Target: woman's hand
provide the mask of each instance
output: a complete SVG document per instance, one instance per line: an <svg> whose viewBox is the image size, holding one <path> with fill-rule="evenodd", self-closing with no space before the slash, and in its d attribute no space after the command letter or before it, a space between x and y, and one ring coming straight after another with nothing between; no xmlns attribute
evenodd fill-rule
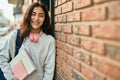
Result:
<svg viewBox="0 0 120 80"><path fill-rule="evenodd" d="M15 77L16 78L11 79L14 80L19 80L19 79Z"/></svg>

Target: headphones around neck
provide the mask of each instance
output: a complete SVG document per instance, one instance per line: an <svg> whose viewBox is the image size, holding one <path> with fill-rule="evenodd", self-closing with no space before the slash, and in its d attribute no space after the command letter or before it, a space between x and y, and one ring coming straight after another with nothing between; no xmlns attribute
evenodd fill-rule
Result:
<svg viewBox="0 0 120 80"><path fill-rule="evenodd" d="M36 42L34 43L38 42L39 36L41 36L43 32L42 31L38 34L30 33L29 38L31 42Z"/></svg>

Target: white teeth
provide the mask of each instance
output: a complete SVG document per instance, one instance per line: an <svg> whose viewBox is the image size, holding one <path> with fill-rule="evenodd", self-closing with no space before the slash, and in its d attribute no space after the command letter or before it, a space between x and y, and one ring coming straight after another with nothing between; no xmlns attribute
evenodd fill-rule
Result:
<svg viewBox="0 0 120 80"><path fill-rule="evenodd" d="M39 22L34 22L33 20L33 24L39 24Z"/></svg>

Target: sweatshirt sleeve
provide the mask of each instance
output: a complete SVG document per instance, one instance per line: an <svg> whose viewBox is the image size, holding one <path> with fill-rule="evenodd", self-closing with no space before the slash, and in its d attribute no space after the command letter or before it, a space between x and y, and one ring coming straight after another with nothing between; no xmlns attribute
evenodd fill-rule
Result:
<svg viewBox="0 0 120 80"><path fill-rule="evenodd" d="M44 75L43 80L53 80L54 73L55 65L55 54L56 50L55 45L55 39L53 37L50 43L49 49L47 57L45 61L44 71Z"/></svg>
<svg viewBox="0 0 120 80"><path fill-rule="evenodd" d="M12 56L13 54L14 56L13 52L14 54L15 46L15 32L13 32L9 37L5 44L0 53L0 67L3 72L5 77L7 80L11 80L15 77L12 73L9 63L10 59Z"/></svg>

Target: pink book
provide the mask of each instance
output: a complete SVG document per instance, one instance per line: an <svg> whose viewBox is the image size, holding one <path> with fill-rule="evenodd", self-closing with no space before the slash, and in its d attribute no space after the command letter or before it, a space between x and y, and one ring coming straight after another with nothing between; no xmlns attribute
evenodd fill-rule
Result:
<svg viewBox="0 0 120 80"><path fill-rule="evenodd" d="M23 80L28 74L26 69L21 59L20 61L15 64L12 68L12 71L13 73L18 79Z"/></svg>

